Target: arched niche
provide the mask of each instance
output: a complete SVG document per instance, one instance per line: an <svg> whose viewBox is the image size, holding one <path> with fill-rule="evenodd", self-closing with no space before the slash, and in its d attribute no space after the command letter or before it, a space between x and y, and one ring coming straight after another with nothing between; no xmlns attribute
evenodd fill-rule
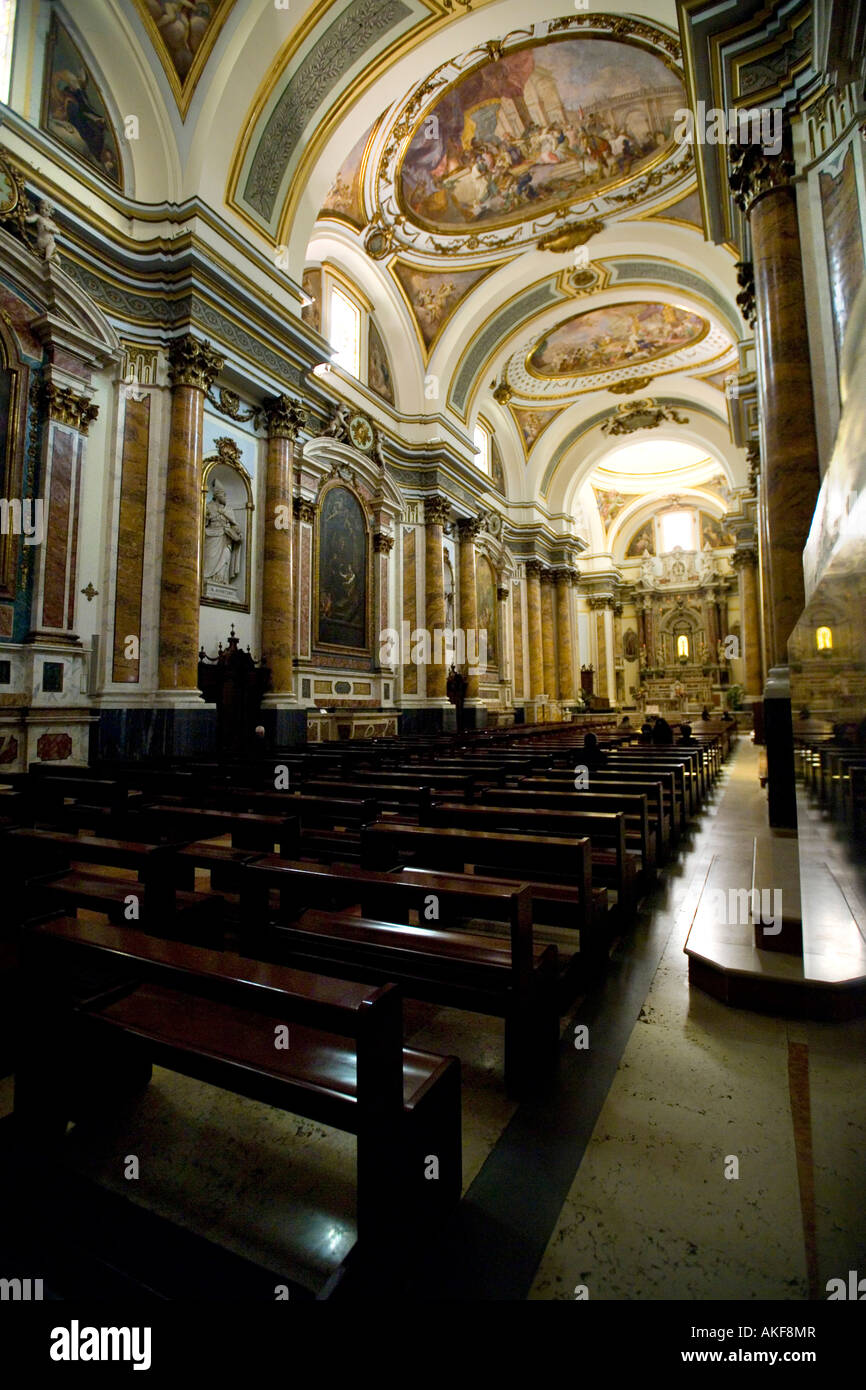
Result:
<svg viewBox="0 0 866 1390"><path fill-rule="evenodd" d="M251 554L253 542L252 516L254 509L251 477L241 462L238 448L231 439L219 439L217 443L217 453L204 459L202 473L201 578L200 602L206 605L249 613L251 604Z"/></svg>

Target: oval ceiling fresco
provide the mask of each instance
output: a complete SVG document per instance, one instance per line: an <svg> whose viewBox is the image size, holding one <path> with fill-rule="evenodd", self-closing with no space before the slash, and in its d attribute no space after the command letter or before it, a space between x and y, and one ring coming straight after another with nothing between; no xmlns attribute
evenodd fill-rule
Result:
<svg viewBox="0 0 866 1390"><path fill-rule="evenodd" d="M605 306L571 317L540 339L527 358L527 368L532 375L545 378L582 376L647 363L670 352L698 343L709 331L710 324L699 315L663 303L640 301Z"/></svg>
<svg viewBox="0 0 866 1390"><path fill-rule="evenodd" d="M397 185L404 210L418 222L438 232L463 231L472 226L496 227L540 214L584 196L622 184L663 158L671 150L674 113L686 105L682 83L665 59L631 41L584 35L557 39L549 38L514 49L458 78L420 119L400 165Z"/></svg>

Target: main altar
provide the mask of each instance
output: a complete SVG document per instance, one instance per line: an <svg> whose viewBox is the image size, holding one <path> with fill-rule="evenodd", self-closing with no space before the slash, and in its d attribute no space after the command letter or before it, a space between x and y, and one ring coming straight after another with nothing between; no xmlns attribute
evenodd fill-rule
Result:
<svg viewBox="0 0 866 1390"><path fill-rule="evenodd" d="M640 577L630 593L637 613L640 679L636 697L640 708L656 708L665 713L689 714L721 704L731 683L731 662L740 655L740 626L728 609L738 586L736 576L725 556L713 551L685 551L678 548L662 556L644 555Z"/></svg>

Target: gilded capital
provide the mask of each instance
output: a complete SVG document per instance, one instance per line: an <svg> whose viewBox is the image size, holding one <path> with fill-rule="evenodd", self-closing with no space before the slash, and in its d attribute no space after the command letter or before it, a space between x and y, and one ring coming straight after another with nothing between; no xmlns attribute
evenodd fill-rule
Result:
<svg viewBox="0 0 866 1390"><path fill-rule="evenodd" d="M540 577L544 568L540 560L534 559L529 559L525 565L525 571L528 577Z"/></svg>
<svg viewBox="0 0 866 1390"><path fill-rule="evenodd" d="M558 586L568 586L572 585L576 586L579 581L579 577L576 572L567 567L562 567L554 570L554 575L555 581Z"/></svg>
<svg viewBox="0 0 866 1390"><path fill-rule="evenodd" d="M542 567L540 574L541 583L547 585L552 585L555 583L556 573L554 570L546 567Z"/></svg>
<svg viewBox="0 0 866 1390"><path fill-rule="evenodd" d="M731 564L737 570L744 569L750 567L756 567L758 562L757 546L749 545L737 549L731 557Z"/></svg>
<svg viewBox="0 0 866 1390"><path fill-rule="evenodd" d="M507 600L511 590L507 587L499 586L497 589L497 601L503 602Z"/></svg>
<svg viewBox="0 0 866 1390"><path fill-rule="evenodd" d="M286 394L266 398L263 403L263 410L268 436L272 438L286 438L294 440L297 436L298 430L307 423L307 414L304 407Z"/></svg>
<svg viewBox="0 0 866 1390"><path fill-rule="evenodd" d="M438 494L424 498L425 525L446 525L450 519L451 505L447 498Z"/></svg>
<svg viewBox="0 0 866 1390"><path fill-rule="evenodd" d="M76 392L70 387L48 382L45 387L44 397L50 418L79 431L82 435L87 435L91 423L98 417L99 407L90 401L87 397Z"/></svg>
<svg viewBox="0 0 866 1390"><path fill-rule="evenodd" d="M766 153L761 145L756 143L732 144L729 150L730 171L729 182L736 203L747 217L758 197L769 191L790 186L795 172L795 165L791 157L789 140L785 139L779 154Z"/></svg>
<svg viewBox="0 0 866 1390"><path fill-rule="evenodd" d="M174 340L168 345L169 378L173 387L188 386L206 391L210 388L224 364L224 358L214 350L208 341L200 341L191 334L186 334Z"/></svg>
<svg viewBox="0 0 866 1390"><path fill-rule="evenodd" d="M461 543L474 543L475 539L482 529L482 521L478 518L458 519L457 524L458 537Z"/></svg>
<svg viewBox="0 0 866 1390"><path fill-rule="evenodd" d="M392 550L394 545L394 538L382 532L376 532L373 537L373 548L375 553L389 554Z"/></svg>
<svg viewBox="0 0 866 1390"><path fill-rule="evenodd" d="M312 524L315 519L316 508L314 503L308 500L300 498L293 498L293 510L295 519L301 522Z"/></svg>

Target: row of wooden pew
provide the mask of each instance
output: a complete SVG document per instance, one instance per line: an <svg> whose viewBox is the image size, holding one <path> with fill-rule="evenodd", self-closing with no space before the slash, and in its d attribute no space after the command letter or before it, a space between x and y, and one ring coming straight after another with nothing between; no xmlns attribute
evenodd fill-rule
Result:
<svg viewBox="0 0 866 1390"><path fill-rule="evenodd" d="M722 758L718 742L658 751L611 738L604 767L590 769L588 787L575 774L583 744L565 729L544 739L383 745L311 752L294 750L244 765L191 762L178 766L46 769L3 778L0 845L9 893L2 988L14 1001L15 1133L44 1141L60 1139L67 1123L145 1085L154 1062L358 1134L358 1253L383 1289L398 1271L407 1205L418 1238L438 1225L461 1191L460 1062L404 1046L402 996L504 1019L504 1080L514 1096L528 1095L556 1059L561 1015L603 969L612 941L627 931L638 904L707 795ZM64 1055L45 1043L48 1016L66 1027ZM273 1040L282 1025L292 1041L282 1052ZM424 1178L431 1154L437 1159L437 1179Z"/></svg>

